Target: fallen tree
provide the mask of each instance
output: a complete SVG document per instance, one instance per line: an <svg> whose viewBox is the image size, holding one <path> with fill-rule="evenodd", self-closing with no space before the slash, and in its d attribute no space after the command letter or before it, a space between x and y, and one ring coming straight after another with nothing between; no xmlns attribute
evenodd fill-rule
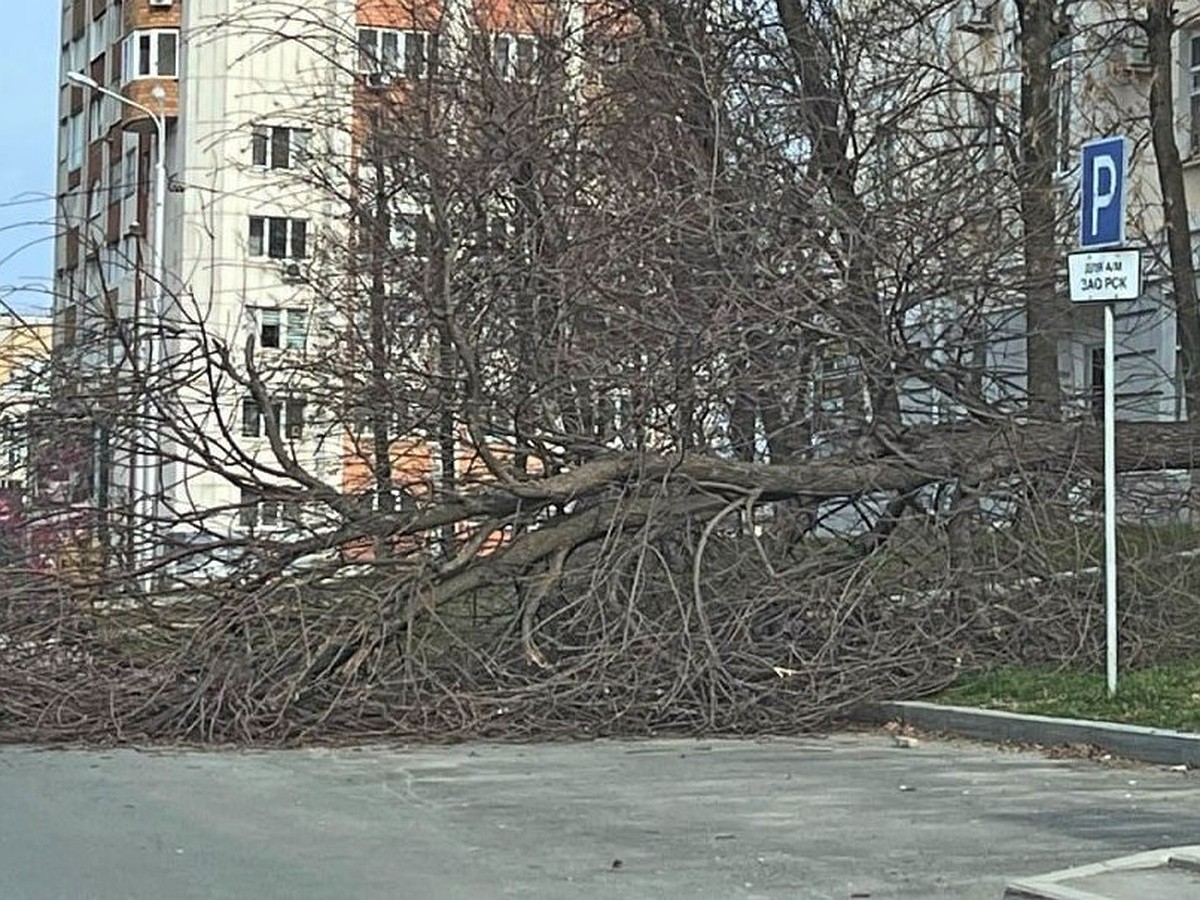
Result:
<svg viewBox="0 0 1200 900"><path fill-rule="evenodd" d="M788 731L818 728L871 698L921 695L947 683L961 667L997 662L1057 663L1100 652L1102 629L1096 579L1060 577L1070 558L1089 526L1072 524L1064 502L1036 496L999 531L984 518L971 525L975 556L970 567L956 567L950 549L954 509L899 507L885 530L876 521L842 537L778 540L779 503L813 504L888 492L902 496L944 481L969 481L979 493L1013 491L1030 479L1068 484L1093 475L1095 432L1090 426L1029 425L914 431L884 440L865 438L842 455L773 466L708 457L617 457L583 464L549 477L492 484L409 517L375 515L325 538L325 547L358 534L416 535L449 523L471 523L480 531L509 527L507 542L485 554L465 534L457 554L433 556L419 543L365 566L351 559L329 561L299 576L279 568L293 550L274 544L270 579L260 562L254 576L143 603L98 604L84 591L24 595L8 605L0 663L4 732L12 738L282 742L406 735L425 738ZM1178 651L1193 629L1171 597L1191 596L1195 555L1130 559L1124 642L1147 659ZM1197 435L1188 429L1132 426L1122 429L1122 468L1181 467L1190 461Z"/></svg>

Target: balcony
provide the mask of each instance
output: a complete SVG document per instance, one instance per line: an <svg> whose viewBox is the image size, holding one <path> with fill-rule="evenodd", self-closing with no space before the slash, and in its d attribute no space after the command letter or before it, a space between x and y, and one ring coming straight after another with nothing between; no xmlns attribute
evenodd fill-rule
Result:
<svg viewBox="0 0 1200 900"><path fill-rule="evenodd" d="M131 31L125 38L122 50L122 79L123 93L131 100L159 112L168 118L178 116L179 28L149 28ZM126 129L134 131L152 131L153 123L148 114L127 105L123 110L122 123Z"/></svg>

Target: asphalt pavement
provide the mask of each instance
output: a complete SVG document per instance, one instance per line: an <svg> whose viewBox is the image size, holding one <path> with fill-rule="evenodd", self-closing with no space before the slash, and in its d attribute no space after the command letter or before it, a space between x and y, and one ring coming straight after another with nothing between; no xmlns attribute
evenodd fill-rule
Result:
<svg viewBox="0 0 1200 900"><path fill-rule="evenodd" d="M882 733L799 740L610 742L248 752L76 751L0 748L0 899L133 898L415 898L662 898L949 898L999 900L1008 881L1152 848L1200 842L1200 782L1194 774L1150 766L1114 766L959 743L923 742L904 748Z"/></svg>

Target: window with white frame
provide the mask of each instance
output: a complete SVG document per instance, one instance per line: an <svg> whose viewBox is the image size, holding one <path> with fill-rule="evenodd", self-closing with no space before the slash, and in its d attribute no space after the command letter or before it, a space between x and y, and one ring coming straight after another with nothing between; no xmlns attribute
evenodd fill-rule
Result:
<svg viewBox="0 0 1200 900"><path fill-rule="evenodd" d="M126 262L123 257L120 246L116 244L107 244L102 251L102 268L105 286L110 290L120 284L127 270Z"/></svg>
<svg viewBox="0 0 1200 900"><path fill-rule="evenodd" d="M358 35L359 70L369 75L416 80L424 79L437 72L437 33L427 31L368 28L359 28Z"/></svg>
<svg viewBox="0 0 1200 900"><path fill-rule="evenodd" d="M246 529L260 528L270 530L290 525L294 526L302 524L304 516L302 504L298 500L289 499L286 493L281 492L281 496L272 496L248 489L241 489L238 513L238 525Z"/></svg>
<svg viewBox="0 0 1200 900"><path fill-rule="evenodd" d="M304 350L307 341L308 331L308 314L305 310L290 309L286 311L284 337L284 348L291 350Z"/></svg>
<svg viewBox="0 0 1200 900"><path fill-rule="evenodd" d="M94 310L95 301L110 287L104 281L104 271L101 258L97 255L91 256L85 261L84 270L84 287L87 297L86 301ZM95 323L89 315L86 320L90 329L95 327Z"/></svg>
<svg viewBox="0 0 1200 900"><path fill-rule="evenodd" d="M129 148L124 155L124 172L122 182L124 198L131 198L136 194L138 186L138 161L136 148Z"/></svg>
<svg viewBox="0 0 1200 900"><path fill-rule="evenodd" d="M87 45L85 41L73 41L63 51L64 70L68 72L82 72L87 65Z"/></svg>
<svg viewBox="0 0 1200 900"><path fill-rule="evenodd" d="M1070 171L1072 158L1071 131L1073 81L1071 57L1073 44L1071 36L1056 42L1051 51L1051 97L1055 126L1055 163L1056 174L1063 175Z"/></svg>
<svg viewBox="0 0 1200 900"><path fill-rule="evenodd" d="M254 311L258 342L260 347L274 349L303 350L307 339L308 315L307 311L300 309L259 308Z"/></svg>
<svg viewBox="0 0 1200 900"><path fill-rule="evenodd" d="M307 161L311 130L289 127L260 125L254 127L252 137L252 161L255 166L273 169L289 169L303 166Z"/></svg>
<svg viewBox="0 0 1200 900"><path fill-rule="evenodd" d="M93 223L98 220L103 209L102 199L103 195L100 181L96 180L90 182L86 196L86 216L89 222Z"/></svg>
<svg viewBox="0 0 1200 900"><path fill-rule="evenodd" d="M307 220L283 217L251 216L249 222L248 256L255 258L265 257L270 259L287 260L303 259L307 257Z"/></svg>
<svg viewBox="0 0 1200 900"><path fill-rule="evenodd" d="M240 492L238 514L238 523L241 528L253 529L261 526L268 529L278 527L281 520L281 502L275 498L264 496L259 492L244 487Z"/></svg>
<svg viewBox="0 0 1200 900"><path fill-rule="evenodd" d="M531 35L497 34L492 37L492 61L495 74L504 81L520 80L528 80L533 77L539 53L538 39Z"/></svg>
<svg viewBox="0 0 1200 900"><path fill-rule="evenodd" d="M126 271L133 269L138 259L139 245L137 237L133 235L127 235L122 241L119 256Z"/></svg>
<svg viewBox="0 0 1200 900"><path fill-rule="evenodd" d="M269 415L280 429L280 436L286 439L298 439L303 437L305 421L306 401L298 397L290 397L286 399L274 399L270 401ZM266 435L268 418L267 412L254 397L245 397L242 402L242 437L259 437Z"/></svg>
<svg viewBox="0 0 1200 900"><path fill-rule="evenodd" d="M115 97L104 95L102 98L102 118L106 130L114 126L119 122L121 113L121 104ZM113 90L119 90L119 87L114 87Z"/></svg>
<svg viewBox="0 0 1200 900"><path fill-rule="evenodd" d="M118 202L122 195L123 190L122 181L122 161L118 145L109 144L108 194L107 201L110 206Z"/></svg>
<svg viewBox="0 0 1200 900"><path fill-rule="evenodd" d="M106 9L99 17L92 20L89 25L88 32L88 58L93 61L107 50L109 30L108 23L109 16Z"/></svg>
<svg viewBox="0 0 1200 900"><path fill-rule="evenodd" d="M124 26L121 1L117 0L112 6L105 17L107 24L105 41L109 48L119 41L123 31Z"/></svg>
<svg viewBox="0 0 1200 900"><path fill-rule="evenodd" d="M103 114L102 95L94 94L90 99L88 105L88 125L89 129L88 138L89 142L98 141L107 129Z"/></svg>
<svg viewBox="0 0 1200 900"><path fill-rule="evenodd" d="M85 126L83 112L78 112L69 117L67 124L67 155L66 160L68 168L73 170L81 167L83 162L85 146Z"/></svg>
<svg viewBox="0 0 1200 900"><path fill-rule="evenodd" d="M134 31L126 37L122 55L123 67L123 81L128 82L136 79L150 77L173 78L178 76L178 56L179 34L178 29L153 29Z"/></svg>

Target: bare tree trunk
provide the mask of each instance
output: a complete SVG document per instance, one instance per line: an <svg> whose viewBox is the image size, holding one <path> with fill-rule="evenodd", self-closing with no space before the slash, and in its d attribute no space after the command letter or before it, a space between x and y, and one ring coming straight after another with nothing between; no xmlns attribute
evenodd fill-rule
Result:
<svg viewBox="0 0 1200 900"><path fill-rule="evenodd" d="M1056 199L1053 181L1056 157L1056 127L1052 103L1051 52L1060 35L1057 0L1018 0L1017 7L1020 28L1021 86L1020 158L1017 172L1020 185L1026 306L1028 396L1030 411L1041 418L1058 419L1061 412L1061 390L1058 371L1056 329L1063 311L1054 286L1059 257L1055 234Z"/></svg>
<svg viewBox="0 0 1200 900"><path fill-rule="evenodd" d="M1146 26L1152 72L1150 92L1150 127L1163 203L1164 219L1171 268L1178 338L1182 351L1177 361L1177 371L1181 371L1189 419L1200 407L1200 302L1198 298L1189 224L1189 214L1180 155L1175 135L1175 114L1172 81L1173 67L1172 40L1177 28L1174 19L1174 4L1169 0L1148 0Z"/></svg>
<svg viewBox="0 0 1200 900"><path fill-rule="evenodd" d="M881 303L876 274L876 248L870 217L856 182L857 168L850 140L856 111L847 107L846 94L836 81L834 51L821 31L836 24L824 18L835 13L798 0L776 0L776 7L786 35L799 82L802 86L812 148L812 169L819 184L827 190L836 214L835 226L840 236L848 301L844 310L848 333L854 337L850 349L859 358L868 387L874 420L899 425L900 411L896 379L892 364L890 327Z"/></svg>
<svg viewBox="0 0 1200 900"><path fill-rule="evenodd" d="M437 488L441 496L435 498L435 503L444 502L444 498L453 496L456 489L456 416L455 412L457 356L449 319L454 314L450 283L450 253L446 246L443 229L439 227L437 249L433 252L436 263L432 281L436 295L435 320L438 336L438 346L436 360L436 434L438 451L437 468ZM441 528L441 552L448 555L453 552L455 533L454 524L447 524Z"/></svg>
<svg viewBox="0 0 1200 900"><path fill-rule="evenodd" d="M379 512L392 513L395 507L391 459L392 400L388 378L389 360L386 277L387 250L390 244L390 222L385 165L377 156L375 163L374 201L369 241L371 277L369 300L369 333L370 383L368 393L371 406L372 440L375 491ZM376 552L383 553L385 548L377 547Z"/></svg>

